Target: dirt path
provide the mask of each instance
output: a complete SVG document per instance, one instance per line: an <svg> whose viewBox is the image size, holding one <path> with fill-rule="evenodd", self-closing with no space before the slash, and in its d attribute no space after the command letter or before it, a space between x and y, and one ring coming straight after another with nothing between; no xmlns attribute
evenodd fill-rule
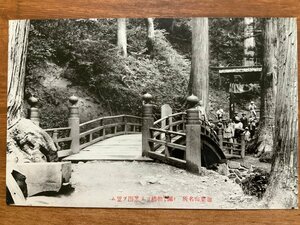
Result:
<svg viewBox="0 0 300 225"><path fill-rule="evenodd" d="M130 208L134 207L147 208L217 208L224 209L247 208L262 208L263 204L253 197L244 195L239 185L230 180L226 177L212 171L205 171L205 175L195 175L180 169L163 164L144 162L126 162L92 161L92 162L73 164L73 170L71 182L75 190L68 194L57 194L54 196L36 196L28 198L28 203L33 205L46 206L94 207L113 207Z"/></svg>

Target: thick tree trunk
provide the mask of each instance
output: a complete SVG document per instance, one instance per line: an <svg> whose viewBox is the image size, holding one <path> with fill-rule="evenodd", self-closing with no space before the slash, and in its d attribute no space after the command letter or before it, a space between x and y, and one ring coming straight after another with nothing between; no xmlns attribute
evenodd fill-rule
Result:
<svg viewBox="0 0 300 225"><path fill-rule="evenodd" d="M268 19L264 19L263 42L264 49L263 52L263 69L261 81L261 96L260 119L260 128L258 136L258 149L259 155L264 152L268 152L269 159L273 148L273 138L275 130L274 128L275 122L274 123L275 111L275 99L277 79L277 55L278 51L277 36L277 18L270 18Z"/></svg>
<svg viewBox="0 0 300 225"><path fill-rule="evenodd" d="M208 26L208 18L192 18L192 58L191 71L189 83L189 94L193 94L197 96L202 101L206 111L208 107L208 100L209 78L208 74L209 62L209 49Z"/></svg>
<svg viewBox="0 0 300 225"><path fill-rule="evenodd" d="M127 57L127 45L126 28L126 18L118 18L117 21L118 26L117 39L117 43L120 54L124 57Z"/></svg>
<svg viewBox="0 0 300 225"><path fill-rule="evenodd" d="M29 20L10 20L9 23L9 53L8 76L8 102L7 117L8 127L10 127L20 120L22 112L22 106L24 95L24 86L25 72L26 58L28 38L29 28Z"/></svg>
<svg viewBox="0 0 300 225"><path fill-rule="evenodd" d="M9 22L9 54L8 77L8 102L7 119L8 123L7 140L7 164L23 162L34 162L53 161L57 160L57 150L52 139L46 132L29 120L22 118L22 109L24 94L24 84L26 60L26 51L28 42L29 24L29 20L17 20Z"/></svg>
<svg viewBox="0 0 300 225"><path fill-rule="evenodd" d="M152 53L153 49L155 35L154 26L154 19L152 18L147 18L146 20L145 18L147 29L147 44L146 42L147 49L147 53L150 54Z"/></svg>
<svg viewBox="0 0 300 225"><path fill-rule="evenodd" d="M148 18L146 19L147 21L147 35L148 39L149 39L153 40L155 36L154 25L154 19L152 18Z"/></svg>
<svg viewBox="0 0 300 225"><path fill-rule="evenodd" d="M255 42L253 30L254 20L252 17L245 17L244 20L244 26L245 24L244 33L244 65L247 66L253 66L254 64L254 54Z"/></svg>
<svg viewBox="0 0 300 225"><path fill-rule="evenodd" d="M298 109L297 105L298 101L297 92L297 37L296 18L280 18L278 21L278 36L279 40L278 65L278 78L275 115L275 127L276 125L274 144L274 156L273 160L270 180L270 184L265 195L265 198L268 202L269 207L276 208L290 208L297 207L298 180L297 177L297 155L298 147L297 143L298 139Z"/></svg>

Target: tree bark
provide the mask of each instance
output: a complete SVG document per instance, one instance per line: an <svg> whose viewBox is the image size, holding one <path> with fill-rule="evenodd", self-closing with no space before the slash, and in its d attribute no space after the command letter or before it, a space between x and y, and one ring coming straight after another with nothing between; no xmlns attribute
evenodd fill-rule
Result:
<svg viewBox="0 0 300 225"><path fill-rule="evenodd" d="M270 179L270 184L266 192L265 197L270 208L290 208L297 207L298 182L297 175L297 155L298 147L297 143L298 139L298 109L297 105L298 101L297 90L297 80L298 76L297 67L297 37L296 18L280 18L278 21L278 36L279 40L278 65L278 78L275 115L275 125L274 154Z"/></svg>
<svg viewBox="0 0 300 225"><path fill-rule="evenodd" d="M154 19L152 18L148 18L146 19L147 21L147 35L148 39L149 39L153 40L155 36L154 27Z"/></svg>
<svg viewBox="0 0 300 225"><path fill-rule="evenodd" d="M146 44L147 48L147 53L150 54L152 53L154 46L155 31L154 30L154 19L152 18L147 18L146 20L145 18L147 29L147 40Z"/></svg>
<svg viewBox="0 0 300 225"><path fill-rule="evenodd" d="M244 20L244 26L245 24L244 33L244 66L253 66L254 64L254 55L255 41L254 37L253 28L254 21L253 17L245 17Z"/></svg>
<svg viewBox="0 0 300 225"><path fill-rule="evenodd" d="M29 29L29 20L13 20L9 22L9 54L8 77L8 100L7 119L8 123L7 138L7 161L8 165L23 162L34 162L57 161L57 150L51 137L42 129L29 120L22 118L22 109L24 94L26 58Z"/></svg>
<svg viewBox="0 0 300 225"><path fill-rule="evenodd" d="M204 108L205 106L205 111L207 111L208 105L208 100L209 78L208 74L209 62L209 48L208 25L208 18L193 18L192 21L192 60L190 77L189 84L189 95L193 94L197 96L203 103Z"/></svg>
<svg viewBox="0 0 300 225"><path fill-rule="evenodd" d="M258 135L258 150L259 154L266 152L272 152L273 146L273 140L275 129L274 130L275 120L275 100L277 80L277 54L278 50L277 37L277 18L269 18L263 20L263 44L264 48L263 53L263 68L261 82L261 96L260 119L260 129ZM269 154L270 159L271 154Z"/></svg>
<svg viewBox="0 0 300 225"><path fill-rule="evenodd" d="M15 124L16 122L20 120L22 113L22 106L24 95L25 68L26 62L27 45L28 41L29 25L29 20L10 20L9 23L9 53L8 76L8 87L7 91L8 95L8 100L7 118L8 128Z"/></svg>
<svg viewBox="0 0 300 225"><path fill-rule="evenodd" d="M117 21L118 26L117 39L117 43L120 54L124 57L127 57L127 45L126 28L126 18L118 18Z"/></svg>

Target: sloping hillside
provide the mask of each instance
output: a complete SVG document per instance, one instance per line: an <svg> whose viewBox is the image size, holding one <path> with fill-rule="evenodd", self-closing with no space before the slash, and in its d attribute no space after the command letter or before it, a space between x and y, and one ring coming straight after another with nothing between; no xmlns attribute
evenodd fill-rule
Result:
<svg viewBox="0 0 300 225"><path fill-rule="evenodd" d="M34 95L40 99L39 106L41 110L41 127L54 127L66 125L68 114L68 97L73 94L79 97L80 116L82 121L105 115L123 114L124 113L141 115L141 95L147 91L154 96L155 112L158 115L161 104L169 103L175 111L185 110L184 105L187 92L187 87L190 71L190 55L186 46L186 39L183 46L179 44L180 40L173 34L177 41L169 42L171 34L163 30L155 29L155 36L150 50L148 45L147 32L143 19L129 19L127 25L128 57L124 58L118 54L116 44L116 19L99 19L95 20L55 20L31 21L31 27L29 38L26 78L25 98ZM229 97L224 88L219 88L216 84L217 74L214 70L210 72L210 103L209 116L214 119L214 113L220 105L227 113ZM190 26L185 21L180 26Z"/></svg>

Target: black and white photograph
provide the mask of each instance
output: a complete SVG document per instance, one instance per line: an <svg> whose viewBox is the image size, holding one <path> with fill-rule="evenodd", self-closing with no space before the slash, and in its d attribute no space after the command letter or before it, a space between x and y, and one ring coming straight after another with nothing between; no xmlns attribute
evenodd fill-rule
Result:
<svg viewBox="0 0 300 225"><path fill-rule="evenodd" d="M194 17L189 18L107 18L28 20L9 20L9 29L7 97L6 199L7 205L57 207L113 208L202 209L298 209L298 109L297 18L232 18L228 17L218 18Z"/></svg>

